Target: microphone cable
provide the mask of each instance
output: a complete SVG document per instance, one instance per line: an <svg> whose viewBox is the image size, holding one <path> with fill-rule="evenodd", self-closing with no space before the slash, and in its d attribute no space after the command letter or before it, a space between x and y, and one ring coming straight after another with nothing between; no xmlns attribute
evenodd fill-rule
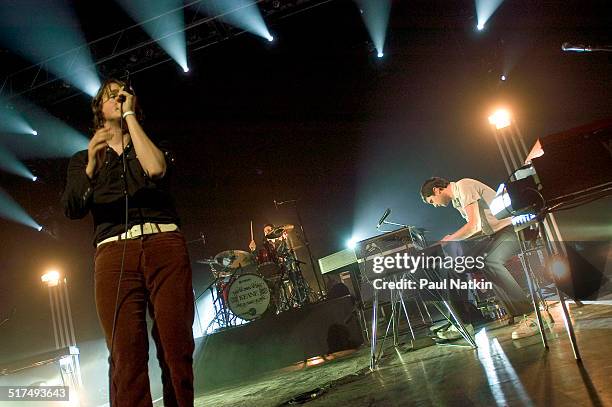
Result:
<svg viewBox="0 0 612 407"><path fill-rule="evenodd" d="M122 171L124 188L125 204L125 215L124 238L121 261L120 272L117 287L111 335L109 370L109 405L111 405L111 391L113 384L112 374L114 367L113 352L114 348L115 332L119 308L119 297L121 281L125 266L125 260L128 237L127 235L129 222L128 218L129 208L127 176L127 163L125 155L126 153L125 149L126 147L123 134L124 121L123 114L123 104L126 99L119 99L121 105L120 106L121 119L120 123L122 150Z"/></svg>

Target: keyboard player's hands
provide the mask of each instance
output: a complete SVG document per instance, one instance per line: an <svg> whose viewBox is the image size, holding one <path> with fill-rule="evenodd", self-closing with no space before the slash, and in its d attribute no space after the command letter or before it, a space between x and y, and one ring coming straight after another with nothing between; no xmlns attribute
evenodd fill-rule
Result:
<svg viewBox="0 0 612 407"><path fill-rule="evenodd" d="M444 236L441 240L440 238L440 243L444 244L445 243L453 241L451 238L451 235L448 235Z"/></svg>

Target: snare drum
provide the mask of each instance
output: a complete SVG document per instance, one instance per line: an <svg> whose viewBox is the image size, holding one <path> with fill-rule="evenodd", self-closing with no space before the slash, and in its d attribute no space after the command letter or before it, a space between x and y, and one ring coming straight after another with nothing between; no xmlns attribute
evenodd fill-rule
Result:
<svg viewBox="0 0 612 407"><path fill-rule="evenodd" d="M276 250L272 244L265 244L264 247L259 250L257 256L257 270L264 278L269 279L273 279L280 276L280 271L279 260L278 255Z"/></svg>
<svg viewBox="0 0 612 407"><path fill-rule="evenodd" d="M247 273L240 275L231 282L227 288L227 302L231 311L238 317L245 320L252 320L258 318L268 309L270 302L270 291L266 282L261 276L255 274Z"/></svg>

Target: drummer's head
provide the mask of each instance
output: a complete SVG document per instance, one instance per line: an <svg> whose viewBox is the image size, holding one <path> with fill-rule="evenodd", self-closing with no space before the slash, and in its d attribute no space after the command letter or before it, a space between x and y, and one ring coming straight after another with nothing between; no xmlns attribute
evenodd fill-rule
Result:
<svg viewBox="0 0 612 407"><path fill-rule="evenodd" d="M268 234L272 232L275 228L275 227L273 224L269 223L267 224L265 224L263 228L264 237Z"/></svg>

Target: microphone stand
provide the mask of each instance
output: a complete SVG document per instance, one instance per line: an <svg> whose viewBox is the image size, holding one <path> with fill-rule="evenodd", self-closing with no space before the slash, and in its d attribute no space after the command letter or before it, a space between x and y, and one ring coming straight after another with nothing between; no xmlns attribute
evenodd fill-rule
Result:
<svg viewBox="0 0 612 407"><path fill-rule="evenodd" d="M308 256L312 266L315 279L317 283L319 294L319 299L323 297L323 294L321 284L319 280L319 272L314 261L310 247L310 243L308 239L305 231L300 213L297 204L297 200L289 200L281 202L274 202L279 205L292 203L298 220L298 224L302 234L304 244L307 250Z"/></svg>
<svg viewBox="0 0 612 407"><path fill-rule="evenodd" d="M382 224L397 226L402 227L411 227L411 226L403 224L392 222L390 222L386 220L384 220L381 225L382 227ZM382 232L391 232L391 230L381 230L379 225L378 227L377 225L377 229Z"/></svg>

